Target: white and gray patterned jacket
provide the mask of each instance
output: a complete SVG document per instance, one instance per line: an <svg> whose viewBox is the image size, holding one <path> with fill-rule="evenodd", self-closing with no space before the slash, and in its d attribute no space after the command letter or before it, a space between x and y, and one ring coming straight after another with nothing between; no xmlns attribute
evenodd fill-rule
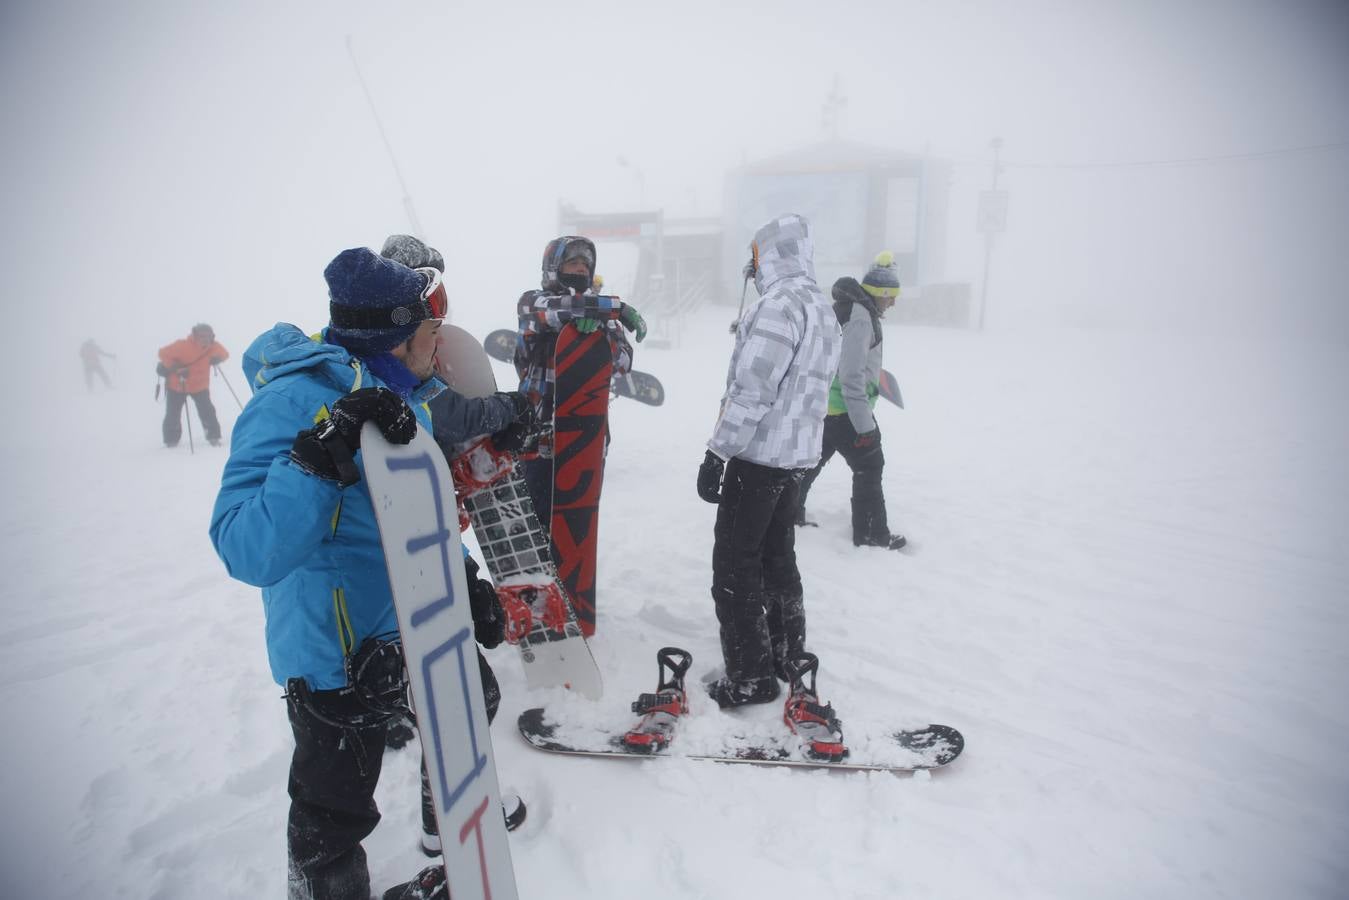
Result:
<svg viewBox="0 0 1349 900"><path fill-rule="evenodd" d="M815 282L812 243L808 221L791 213L779 217L756 232L753 247L757 255L756 287L761 297L741 318L729 367L727 385L709 449L723 459L738 458L766 466L792 469L814 467L821 455L823 425L830 385L835 375L841 347L841 334L836 316Z"/></svg>

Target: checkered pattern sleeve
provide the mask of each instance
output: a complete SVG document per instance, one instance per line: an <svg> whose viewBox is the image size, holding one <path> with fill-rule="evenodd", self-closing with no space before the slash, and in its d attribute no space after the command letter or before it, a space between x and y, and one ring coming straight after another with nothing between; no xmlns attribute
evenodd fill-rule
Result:
<svg viewBox="0 0 1349 900"><path fill-rule="evenodd" d="M543 292L532 292L521 299L518 312L522 331L559 331L568 323L582 318L601 319L618 319L625 304L616 297L591 294L555 294Z"/></svg>
<svg viewBox="0 0 1349 900"><path fill-rule="evenodd" d="M709 447L725 460L739 455L754 441L778 445L788 438L787 434L772 436L760 433L760 424L779 401L779 392L797 351L802 335L801 323L796 322L786 304L761 302L742 320L738 342L731 361L727 390ZM778 418L786 428L791 429L794 423Z"/></svg>

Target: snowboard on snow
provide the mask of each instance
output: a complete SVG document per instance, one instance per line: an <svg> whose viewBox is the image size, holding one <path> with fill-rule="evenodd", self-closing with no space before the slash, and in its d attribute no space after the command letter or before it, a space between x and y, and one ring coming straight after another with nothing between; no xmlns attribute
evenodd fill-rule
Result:
<svg viewBox="0 0 1349 900"><path fill-rule="evenodd" d="M461 502L479 543L483 562L504 604L516 599L531 608L532 628L516 642L529 689L564 686L595 700L604 692L600 672L587 645L575 610L553 560L548 535L536 513L528 487L512 455L496 448L489 437L481 437L459 447L451 465ZM461 328L442 324L437 357L439 374L455 391L469 397L486 397L497 390L493 370L478 341Z"/></svg>
<svg viewBox="0 0 1349 900"><path fill-rule="evenodd" d="M664 403L665 395L662 383L652 374L639 371L614 376L611 387L612 391L619 396L634 399L647 405L660 406ZM483 342L483 347L492 358L502 362L513 363L518 336L516 331L508 329L500 329L490 333Z"/></svg>
<svg viewBox="0 0 1349 900"><path fill-rule="evenodd" d="M562 754L619 759L681 758L729 763L819 768L851 771L886 771L898 773L939 768L953 762L964 749L964 737L954 728L934 724L918 730L894 730L862 735L845 733L850 755L839 761L814 760L802 754L799 741L782 725L780 735L759 727L744 735L708 735L703 728L694 732L693 722L682 722L668 746L655 752L631 748L623 742L627 727L578 723L570 726L544 708L530 708L519 715L518 728L523 739L535 749ZM782 704L769 705L780 714Z"/></svg>
<svg viewBox="0 0 1349 900"><path fill-rule="evenodd" d="M455 898L516 898L518 894L510 853L479 670L450 473L441 450L426 429L419 428L410 444L398 446L386 442L375 423L367 422L362 432L362 463L380 533L423 752L442 849L449 889Z"/></svg>
<svg viewBox="0 0 1349 900"><path fill-rule="evenodd" d="M610 345L603 331L584 335L568 324L558 334L554 350L553 483L551 530L553 558L575 608L583 635L593 636L596 624L596 568L598 548L598 519L607 435L607 420L612 363Z"/></svg>
<svg viewBox="0 0 1349 900"><path fill-rule="evenodd" d="M879 390L880 396L900 408L904 409L904 403L896 377L889 371L882 368L879 380Z"/></svg>

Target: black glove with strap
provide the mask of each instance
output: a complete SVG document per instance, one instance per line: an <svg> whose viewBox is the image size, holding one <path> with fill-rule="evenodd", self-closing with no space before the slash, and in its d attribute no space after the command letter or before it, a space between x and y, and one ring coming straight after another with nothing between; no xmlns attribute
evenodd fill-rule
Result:
<svg viewBox="0 0 1349 900"><path fill-rule="evenodd" d="M709 503L719 503L721 482L724 474L725 462L710 450L707 450L704 460L699 469L697 481L697 491L700 498Z"/></svg>
<svg viewBox="0 0 1349 900"><path fill-rule="evenodd" d="M468 586L470 610L474 626L474 639L486 649L491 649L499 645L505 638L505 616L497 594L491 582L479 576L479 568L475 560L470 557L465 559L465 567Z"/></svg>
<svg viewBox="0 0 1349 900"><path fill-rule="evenodd" d="M858 433L853 442L854 447L858 449L873 449L879 447L881 443L881 435L878 426L874 426L871 430L866 432Z"/></svg>
<svg viewBox="0 0 1349 900"><path fill-rule="evenodd" d="M525 394L518 392L499 392L495 395L506 400L512 405L513 415L511 424L493 435L493 444L499 449L518 455L528 451L538 442L539 422L536 409Z"/></svg>
<svg viewBox="0 0 1349 900"><path fill-rule="evenodd" d="M332 404L328 417L313 428L299 433L290 452L291 459L301 469L320 478L337 481L344 489L360 481L360 473L354 462L354 455L360 448L361 428L367 420L375 422L383 436L393 444L408 444L416 434L417 422L411 409L397 394L384 387L360 389L344 396Z"/></svg>

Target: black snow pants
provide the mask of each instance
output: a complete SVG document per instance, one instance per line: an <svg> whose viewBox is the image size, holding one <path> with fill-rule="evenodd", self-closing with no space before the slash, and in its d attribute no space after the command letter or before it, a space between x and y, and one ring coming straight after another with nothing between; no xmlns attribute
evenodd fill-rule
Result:
<svg viewBox="0 0 1349 900"><path fill-rule="evenodd" d="M805 621L801 581L794 550L795 529L794 524L800 482L807 470L774 468L734 458L726 466L715 526L712 593L720 629L720 636L727 677L739 681L777 674L782 677L785 658L805 648Z"/></svg>
<svg viewBox="0 0 1349 900"><path fill-rule="evenodd" d="M852 513L853 539L855 544L884 543L889 540L888 520L882 486L884 455L880 443L868 448L857 448L854 444L857 434L847 414L827 415L824 420L822 456L819 464L805 475L800 491L799 508L804 511L809 491L826 463L837 453L843 457L852 471Z"/></svg>
<svg viewBox="0 0 1349 900"><path fill-rule="evenodd" d="M166 409L162 428L164 444L169 447L175 447L180 441L183 427L183 410L189 395L193 399L208 442L213 443L221 440L221 430L214 407L210 399L209 390L190 394L166 388Z"/></svg>
<svg viewBox="0 0 1349 900"><path fill-rule="evenodd" d="M354 696L336 691L312 691L302 703L293 686L288 689L288 712L295 741L289 779L290 809L287 833L288 849L288 898L297 900L369 900L370 881L363 841L381 820L373 795L380 775L387 723L359 728L337 726L366 712Z"/></svg>

